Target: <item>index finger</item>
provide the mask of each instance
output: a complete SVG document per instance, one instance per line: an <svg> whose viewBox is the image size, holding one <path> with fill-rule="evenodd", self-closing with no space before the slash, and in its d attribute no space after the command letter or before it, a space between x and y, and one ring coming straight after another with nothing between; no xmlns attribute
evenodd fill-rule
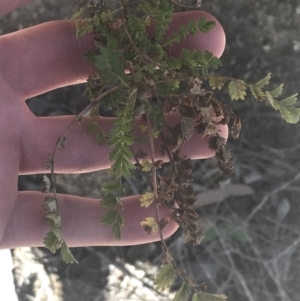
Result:
<svg viewBox="0 0 300 301"><path fill-rule="evenodd" d="M92 71L92 65L86 61L83 55L89 51L93 51L94 46L91 34L77 39L75 22L69 21L52 21L20 31L0 37L0 50L1 54L0 61L1 72L8 81L13 90L18 92L20 96L26 99L55 89L61 87L85 82ZM192 11L190 12L173 14L173 18L166 35L178 30L181 25L186 24L191 20L198 20L204 16L207 20L216 21L216 26L208 33L203 33L199 32L195 35L187 35L186 39L168 48L176 55L179 56L183 47L187 49L207 50L211 52L216 56L221 56L225 47L225 34L223 29L219 22L211 15L202 11ZM147 29L150 36L155 35L154 21Z"/></svg>

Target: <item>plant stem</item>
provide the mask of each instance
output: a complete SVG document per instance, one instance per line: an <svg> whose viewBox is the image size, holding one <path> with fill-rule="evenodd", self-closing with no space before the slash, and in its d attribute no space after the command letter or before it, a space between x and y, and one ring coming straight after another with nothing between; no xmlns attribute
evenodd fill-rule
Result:
<svg viewBox="0 0 300 301"><path fill-rule="evenodd" d="M54 169L55 169L55 160L58 149L63 146L66 142L66 140L65 136L68 132L71 127L77 122L79 123L83 115L97 103L100 99L118 89L120 88L116 86L112 88L103 93L99 92L102 93L96 98L78 114L76 117L66 129L63 133L58 139L50 161L51 167L51 180L53 187L54 199L55 197L57 208L57 214L60 215L59 210L59 205L57 199L56 185ZM101 91L103 90L102 88Z"/></svg>
<svg viewBox="0 0 300 301"><path fill-rule="evenodd" d="M152 175L153 189L155 200L158 198L157 187L157 177L155 164L155 152L153 140L152 131L151 133L152 128L149 113L150 112L146 111L148 130L151 153L152 171ZM155 206L156 212L156 216L158 227L160 237L163 247L164 251L167 253L168 249L163 236L161 227L159 222L160 222L159 204L156 203Z"/></svg>

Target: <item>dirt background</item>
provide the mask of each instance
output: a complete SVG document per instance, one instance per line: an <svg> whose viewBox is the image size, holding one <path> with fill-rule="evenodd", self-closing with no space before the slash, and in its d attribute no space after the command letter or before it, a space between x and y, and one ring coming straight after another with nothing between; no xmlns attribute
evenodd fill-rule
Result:
<svg viewBox="0 0 300 301"><path fill-rule="evenodd" d="M300 212L299 193L300 163L299 156L300 148L299 125L291 125L284 122L278 113L271 109L267 104L259 103L249 97L245 101L232 104L236 113L241 117L243 127L239 140L227 142L234 152L235 174L227 179L219 174L214 159L194 162L194 187L202 201L207 202L207 206L198 208L206 238L198 248L183 244L180 230L167 242L178 261L197 282L206 281L209 292L228 294L228 300L249 301L271 300L290 301L299 299L300 241L299 216ZM75 248L74 253L80 263L76 265L65 265L58 256L54 256L42 248L27 248L12 250L15 267L14 271L16 290L20 301L35 300L93 301L98 300L170 300L171 295L155 293L151 288L151 280L160 262L159 244L153 244L120 248L99 247L95 248ZM260 79L271 71L272 75L271 87L275 89L280 83L285 82L283 97L299 92L300 66L300 4L298 0L222 1L203 1L203 9L213 14L223 25L227 38L227 45L222 60L224 66L219 73L252 81ZM69 19L77 8L77 1L43 0L35 1L7 15L0 19L0 33L4 34L52 20ZM28 100L28 106L38 116L76 115L88 102L83 96L84 84L59 89ZM108 175L104 171L89 174L58 176L59 192L98 198L102 180ZM42 175L30 176L21 176L19 180L19 190L40 190L42 186ZM127 183L132 193L140 193L143 184L133 180ZM221 100L230 103L225 92L219 95Z"/></svg>

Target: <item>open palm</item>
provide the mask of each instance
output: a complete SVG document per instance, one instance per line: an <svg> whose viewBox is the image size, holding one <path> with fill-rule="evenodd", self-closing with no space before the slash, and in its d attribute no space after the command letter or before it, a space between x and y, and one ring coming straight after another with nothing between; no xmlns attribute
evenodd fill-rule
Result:
<svg viewBox="0 0 300 301"><path fill-rule="evenodd" d="M76 40L75 24L70 21L52 21L0 37L0 139L0 249L27 246L42 246L45 235L48 231L48 225L41 204L45 197L41 192L27 191L18 193L18 175L47 173L43 165L54 148L58 138L76 116L44 117L37 117L30 111L25 102L26 99L61 87L85 82L93 67L84 60L83 54L94 49L91 35ZM99 219L102 213L99 200L71 195L58 194L62 219L62 230L68 246L109 245L124 245L145 243L159 239L159 236L147 236L139 224L146 217L155 215L154 207L141 208L137 196L124 198L124 209L125 225L122 229L122 241L114 240L110 229L101 227ZM108 158L109 150L106 146L99 146L85 131L82 125L75 124L67 134L68 146L58 151L55 163L55 173L85 173L109 168L111 164ZM219 24L203 41L197 36L192 36L176 47L196 47L201 51L208 39L214 47L211 51L220 57L225 45L224 32ZM183 147L182 153L194 159L211 157L215 154L208 148L207 139L195 135L190 142ZM26 0L5 0L0 2L0 16L30 1ZM165 236L171 235L177 228L176 223L172 223L164 230ZM103 129L108 130L111 124L111 118L100 120ZM227 138L227 126L220 126L221 136ZM161 208L161 216L171 215L171 211L167 208ZM172 124L178 116L171 115L167 117ZM157 146L157 159L161 157ZM201 18L201 12L197 12Z"/></svg>

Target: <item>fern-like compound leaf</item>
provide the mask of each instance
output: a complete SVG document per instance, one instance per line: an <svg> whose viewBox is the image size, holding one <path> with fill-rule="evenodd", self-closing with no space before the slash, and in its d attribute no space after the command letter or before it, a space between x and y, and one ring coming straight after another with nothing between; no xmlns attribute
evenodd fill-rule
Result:
<svg viewBox="0 0 300 301"><path fill-rule="evenodd" d="M120 240L121 238L121 227L119 223L118 225L117 221L113 226L112 228L112 232L113 236L116 240Z"/></svg>
<svg viewBox="0 0 300 301"><path fill-rule="evenodd" d="M60 247L62 242L62 240L55 235L52 231L51 231L47 233L45 238L44 239L44 244L50 251L50 252L54 254Z"/></svg>
<svg viewBox="0 0 300 301"><path fill-rule="evenodd" d="M195 20L190 21L187 25L187 26L189 33L194 35L197 34L198 30L197 25Z"/></svg>
<svg viewBox="0 0 300 301"><path fill-rule="evenodd" d="M228 86L230 96L232 100L240 100L238 99L244 100L246 95L246 85L244 81L242 80L231 80Z"/></svg>
<svg viewBox="0 0 300 301"><path fill-rule="evenodd" d="M250 87L251 94L252 94L254 98L259 100L260 101L264 100L266 96L265 97L265 93L261 90L262 89L254 85L250 85L249 87Z"/></svg>
<svg viewBox="0 0 300 301"><path fill-rule="evenodd" d="M155 20L156 18L156 28L155 26L156 32L156 41L160 43L166 31L169 27L169 25L172 20L172 14L173 10L172 6L168 3L169 2L164 0L156 3L160 3L159 4L157 8L159 8L156 10L160 10L160 13L157 14Z"/></svg>
<svg viewBox="0 0 300 301"><path fill-rule="evenodd" d="M297 92L296 94L294 94L280 101L279 102L280 106L289 107L293 106L296 103L298 94Z"/></svg>
<svg viewBox="0 0 300 301"><path fill-rule="evenodd" d="M101 206L106 209L109 209L114 207L117 206L118 202L117 196L113 195L108 195L110 196L106 196L102 198L101 202Z"/></svg>
<svg viewBox="0 0 300 301"><path fill-rule="evenodd" d="M45 198L42 204L43 207L46 211L51 212L56 212L57 210L57 202L55 198L49 196Z"/></svg>
<svg viewBox="0 0 300 301"><path fill-rule="evenodd" d="M207 19L205 18L201 18L198 22L198 27L201 32L207 33L216 26L216 23L213 21L207 21Z"/></svg>
<svg viewBox="0 0 300 301"><path fill-rule="evenodd" d="M153 235L157 233L158 229L158 225L156 221L153 217L146 217L145 220L140 223L144 230L147 234L151 234Z"/></svg>
<svg viewBox="0 0 300 301"><path fill-rule="evenodd" d="M272 92L266 91L265 93L267 99L272 106L275 110L279 110L282 116L287 122L295 124L299 122L300 116L300 108L297 108L293 106L296 102L298 93L292 95L280 101L274 99L271 93Z"/></svg>
<svg viewBox="0 0 300 301"><path fill-rule="evenodd" d="M118 212L117 216L116 221L121 228L123 226L125 221L124 217L119 213L121 212Z"/></svg>
<svg viewBox="0 0 300 301"><path fill-rule="evenodd" d="M252 86L254 86L259 89L261 89L265 87L267 85L268 85L271 78L271 73L269 73L266 77L257 82Z"/></svg>
<svg viewBox="0 0 300 301"><path fill-rule="evenodd" d="M101 189L102 193L106 194L108 195L113 194L117 191L118 191L120 187L120 183L116 182L117 181L109 180L111 181L107 181L103 183Z"/></svg>
<svg viewBox="0 0 300 301"><path fill-rule="evenodd" d="M251 85L250 86L250 90L253 96L257 99L261 101L265 99L266 98L265 93L261 90L267 85L268 85L271 78L271 73L269 73L266 77L255 83Z"/></svg>
<svg viewBox="0 0 300 301"><path fill-rule="evenodd" d="M174 282L177 276L177 274L175 270L171 265L167 265L160 269L158 273L155 277L154 281L155 289L160 290L165 290L166 288L170 288L171 286Z"/></svg>
<svg viewBox="0 0 300 301"><path fill-rule="evenodd" d="M144 193L140 199L141 205L142 208L144 206L146 208L150 206L154 199L154 194L151 192L148 192Z"/></svg>
<svg viewBox="0 0 300 301"><path fill-rule="evenodd" d="M268 91L266 91L265 94L267 99L271 105L275 110L279 110L280 106L278 101L277 100L273 98L272 94Z"/></svg>
<svg viewBox="0 0 300 301"><path fill-rule="evenodd" d="M188 301L190 292L190 288L188 284L184 281L183 282L180 288L176 293L174 299L173 297L173 301Z"/></svg>
<svg viewBox="0 0 300 301"><path fill-rule="evenodd" d="M103 226L107 226L111 224L116 220L118 212L116 211L109 211L104 214L104 215L101 219L101 223Z"/></svg>
<svg viewBox="0 0 300 301"><path fill-rule="evenodd" d="M151 171L153 166L151 162L149 160L145 159L143 159L141 163L140 163L142 167L142 171L147 172Z"/></svg>
<svg viewBox="0 0 300 301"><path fill-rule="evenodd" d="M210 76L209 79L209 83L211 87L213 90L215 89L222 90L220 89L224 86L225 82L225 79L221 76Z"/></svg>
<svg viewBox="0 0 300 301"><path fill-rule="evenodd" d="M101 54L97 55L94 56L95 62L95 66L97 70L103 77L107 78L108 81L113 84L120 84L128 88L129 88L128 79L121 64L121 51L113 50L111 50L103 46L99 49L101 50Z"/></svg>
<svg viewBox="0 0 300 301"><path fill-rule="evenodd" d="M78 263L78 262L71 252L69 248L68 247L64 241L61 246L61 255L64 262L69 263Z"/></svg>
<svg viewBox="0 0 300 301"><path fill-rule="evenodd" d="M290 107L280 106L280 108L279 109L282 116L287 122L295 124L299 122L300 114L300 108Z"/></svg>
<svg viewBox="0 0 300 301"><path fill-rule="evenodd" d="M270 94L271 94L273 98L275 98L281 95L282 93L284 84L281 84L281 85L277 87L277 88L270 92Z"/></svg>
<svg viewBox="0 0 300 301"><path fill-rule="evenodd" d="M60 227L61 225L61 219L59 215L55 212L50 212L52 213L48 213L45 217L53 227Z"/></svg>

